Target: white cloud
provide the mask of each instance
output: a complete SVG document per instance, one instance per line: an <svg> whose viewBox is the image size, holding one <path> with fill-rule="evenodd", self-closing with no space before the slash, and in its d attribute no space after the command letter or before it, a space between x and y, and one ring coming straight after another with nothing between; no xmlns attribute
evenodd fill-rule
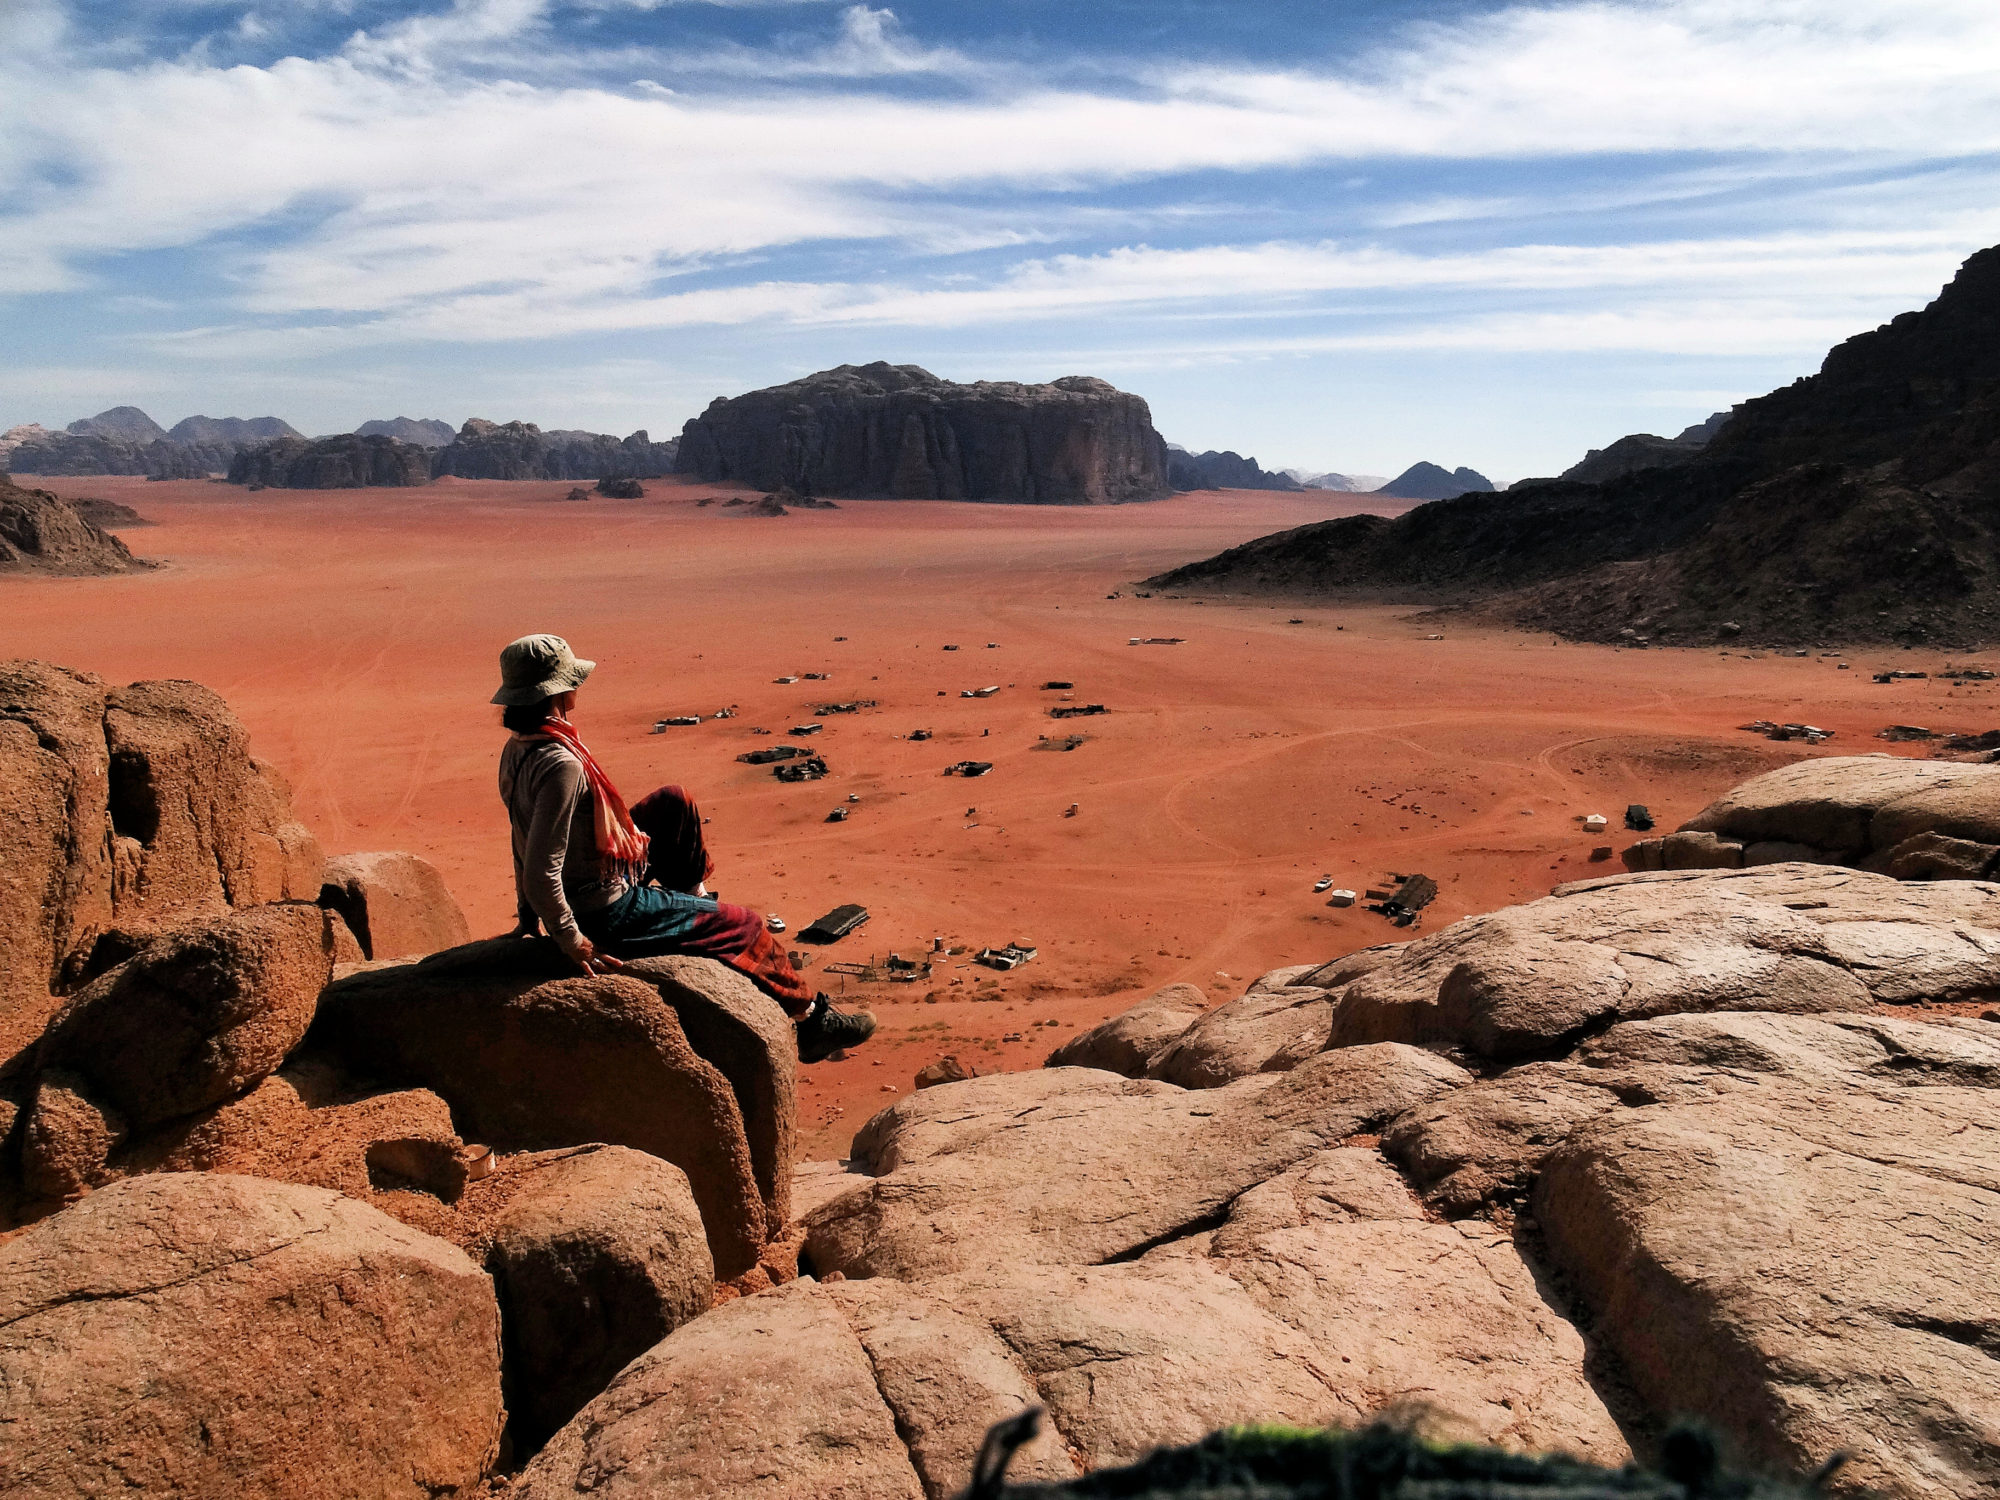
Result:
<svg viewBox="0 0 2000 1500"><path fill-rule="evenodd" d="M918 276L772 275L759 259L832 241L922 255L1046 240L1039 203L1060 194L1050 224L1101 212L1094 243L1121 231L1103 190L1199 172L1249 173L1350 161L1558 161L1576 156L1722 154L1745 183L1788 171L1786 154L1888 167L2000 151L2000 9L1986 0L1765 0L1521 6L1463 24L1423 26L1354 62L1276 72L1211 66L1140 70L1095 89L1045 87L907 37L889 11L849 5L821 44L716 55L713 72L760 79L757 90L714 90L692 62L616 88L467 77L460 62L547 44L551 0L456 0L454 6L354 37L337 55L223 69L192 59L117 69L70 57L44 4L32 44L0 62L0 294L74 290L94 282L102 256L202 246L244 323L188 332L183 349L338 348L409 339L482 340L731 322L965 325L1115 308L1188 306L1227 315L1295 300L1451 288L1589 295L1629 307L1415 322L1396 338L1683 341L1701 336L1636 309L1643 293L1718 286L1737 313L1763 306L1770 338L1807 338L1800 300L1896 289L1931 285L1996 223L1917 213L1908 233L1743 237L1592 248L1557 244L1427 257L1354 243L1260 243L1035 257L944 287ZM1512 194L1430 195L1375 213L1374 232L1506 212ZM966 90L948 100L911 100L844 80L949 75ZM1012 210L953 199L1014 194Z"/></svg>

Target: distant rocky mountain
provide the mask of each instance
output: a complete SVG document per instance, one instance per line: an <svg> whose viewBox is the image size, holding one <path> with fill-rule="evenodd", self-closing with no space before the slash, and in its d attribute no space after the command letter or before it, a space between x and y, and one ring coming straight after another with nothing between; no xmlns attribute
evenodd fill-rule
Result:
<svg viewBox="0 0 2000 1500"><path fill-rule="evenodd" d="M37 422L17 425L0 433L0 471L6 471L15 450L24 442L37 442L50 436L49 430Z"/></svg>
<svg viewBox="0 0 2000 1500"><path fill-rule="evenodd" d="M498 423L475 418L464 423L450 443L435 453L434 474L493 480L592 480L602 478L648 478L674 473L678 445L674 442L653 443L643 428L622 439L610 435L571 430L544 431L534 424L517 421Z"/></svg>
<svg viewBox="0 0 2000 1500"><path fill-rule="evenodd" d="M1603 449L1590 449L1583 460L1560 473L1561 480L1586 483L1604 483L1649 468L1664 467L1689 461L1700 454L1712 436L1728 421L1731 413L1725 410L1684 430L1672 440L1648 433L1629 434ZM1521 480L1509 489L1546 480Z"/></svg>
<svg viewBox="0 0 2000 1500"><path fill-rule="evenodd" d="M167 439L168 433L146 413L134 406L117 406L91 417L71 422L65 430L72 435L97 437L139 445Z"/></svg>
<svg viewBox="0 0 2000 1500"><path fill-rule="evenodd" d="M768 491L789 487L803 494L867 497L983 500L1046 504L1108 503L1159 498L1169 492L1168 454L1144 400L1092 377L1068 377L1043 385L983 381L959 385L915 366L843 365L787 384L715 401L682 429L679 472Z"/></svg>
<svg viewBox="0 0 2000 1500"><path fill-rule="evenodd" d="M1486 477L1466 466L1451 471L1430 462L1418 462L1381 486L1378 493L1399 498L1423 500L1443 499L1474 492L1490 492L1495 488Z"/></svg>
<svg viewBox="0 0 2000 1500"><path fill-rule="evenodd" d="M8 467L13 473L58 476L141 476L166 479L200 478L226 467L238 445L190 446L163 438L141 443L90 433L62 432L21 440L8 457Z"/></svg>
<svg viewBox="0 0 2000 1500"><path fill-rule="evenodd" d="M1395 520L1359 516L1277 534L1154 579L1159 585L1294 593L1357 592L1416 601L1479 603L1502 618L1584 639L1698 642L1734 637L1777 644L1835 640L1964 643L2000 639L2000 247L1975 253L1933 303L1833 348L1817 374L1739 406L1695 458L1594 483L1544 481L1422 506Z"/></svg>
<svg viewBox="0 0 2000 1500"><path fill-rule="evenodd" d="M76 506L46 491L19 487L0 477L0 570L77 574L123 573L145 565L134 558L124 543L87 519Z"/></svg>
<svg viewBox="0 0 2000 1500"><path fill-rule="evenodd" d="M1251 489L1287 491L1299 491L1303 486L1287 473L1264 471L1253 458L1243 457L1232 451L1212 451L1196 454L1169 444L1168 455L1168 479L1174 490Z"/></svg>
<svg viewBox="0 0 2000 1500"><path fill-rule="evenodd" d="M11 430L7 438L19 437L5 461L17 473L74 476L125 475L167 479L196 478L224 471L243 447L279 436L299 436L289 424L274 416L249 419L189 417L168 432L137 407L122 406L70 423L64 432L54 434L36 426Z"/></svg>
<svg viewBox="0 0 2000 1500"><path fill-rule="evenodd" d="M303 436L285 420L274 416L246 419L230 417L212 418L197 415L184 419L167 432L166 436L173 441L192 446L227 445L246 445L287 437Z"/></svg>
<svg viewBox="0 0 2000 1500"><path fill-rule="evenodd" d="M393 419L376 419L365 422L355 429L355 434L362 436L384 436L425 448L441 448L451 443L457 433L449 423L438 419L413 419L400 416Z"/></svg>
<svg viewBox="0 0 2000 1500"><path fill-rule="evenodd" d="M229 483L293 489L337 489L371 487L410 487L429 483L433 459L429 450L386 437L344 434L319 439L283 438L239 453L228 468Z"/></svg>
<svg viewBox="0 0 2000 1500"><path fill-rule="evenodd" d="M1375 491L1387 482L1387 476L1348 474L1336 472L1311 473L1301 470L1289 469L1282 472L1298 481L1301 487L1308 490L1315 489L1347 493L1362 493Z"/></svg>

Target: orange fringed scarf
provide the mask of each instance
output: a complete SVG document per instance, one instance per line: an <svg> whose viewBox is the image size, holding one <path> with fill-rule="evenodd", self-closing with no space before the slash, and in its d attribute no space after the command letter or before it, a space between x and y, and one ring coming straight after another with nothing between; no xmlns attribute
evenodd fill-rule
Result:
<svg viewBox="0 0 2000 1500"><path fill-rule="evenodd" d="M619 876L633 885L644 881L647 869L649 838L637 828L618 790L581 740L572 724L561 716L552 716L534 732L552 737L573 754L581 765L592 793L594 828L597 850Z"/></svg>

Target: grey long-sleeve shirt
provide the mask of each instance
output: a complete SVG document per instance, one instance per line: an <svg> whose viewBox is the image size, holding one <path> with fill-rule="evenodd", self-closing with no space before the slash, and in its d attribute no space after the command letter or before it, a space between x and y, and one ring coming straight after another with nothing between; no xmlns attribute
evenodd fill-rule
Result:
<svg viewBox="0 0 2000 1500"><path fill-rule="evenodd" d="M583 941L574 913L601 910L626 892L625 881L606 872L596 847L592 797L581 763L557 741L547 738L513 736L504 748L499 765L499 792L509 811L518 917L538 917L549 934L566 951L574 951Z"/></svg>

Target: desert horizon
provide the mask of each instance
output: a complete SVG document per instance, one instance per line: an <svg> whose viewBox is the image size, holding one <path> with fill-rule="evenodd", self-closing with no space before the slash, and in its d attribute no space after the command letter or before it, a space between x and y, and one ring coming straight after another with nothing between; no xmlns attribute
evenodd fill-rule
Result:
<svg viewBox="0 0 2000 1500"><path fill-rule="evenodd" d="M1267 970L1413 937L1622 865L1590 861L1592 848L1630 843L1623 810L1641 802L1669 829L1744 777L1806 755L1929 752L1872 738L1892 721L1977 731L1994 698L1986 683L1870 681L1913 660L1910 651L1631 650L1562 642L1423 607L1137 596L1136 579L1273 529L1369 509L1365 496L1212 493L1110 509L851 500L773 519L707 505L755 492L727 485L651 480L644 500L566 502L567 483L445 480L426 490L258 493L196 481L54 478L56 493L126 502L151 524L124 533L160 570L94 580L14 580L14 649L107 678L193 677L226 697L329 854L402 848L435 863L481 936L510 927L515 902L494 769L505 733L488 703L499 645L528 629L553 629L597 662L576 721L629 799L663 782L687 785L709 819L721 896L784 917L812 982L882 1015L877 1045L801 1078L811 1152L838 1152L855 1125L924 1066L953 1053L980 1070L1034 1068L1057 1043L1167 984L1192 983L1220 1004ZM1414 929L1327 903L1317 879L1362 893L1398 873L1428 873L1440 892ZM824 964L925 956L936 937L959 949L927 983L868 983L824 972ZM829 761L827 780L789 786L737 756L777 742L805 745ZM834 946L800 947L797 931L847 901L869 908L871 922ZM1775 744L1740 729L1753 719L1804 719L1837 733L1821 745ZM971 954L1021 940L1040 956L1005 975L977 966ZM820 704L873 698L880 706L818 718L820 733L787 738ZM725 709L735 717L653 732L655 721ZM994 771L972 781L942 774L960 759L991 759ZM1049 708L1102 702L1105 715L1056 721ZM1178 646L1128 646L1132 636L1183 636ZM1931 672L1960 657L1922 653Z"/></svg>

